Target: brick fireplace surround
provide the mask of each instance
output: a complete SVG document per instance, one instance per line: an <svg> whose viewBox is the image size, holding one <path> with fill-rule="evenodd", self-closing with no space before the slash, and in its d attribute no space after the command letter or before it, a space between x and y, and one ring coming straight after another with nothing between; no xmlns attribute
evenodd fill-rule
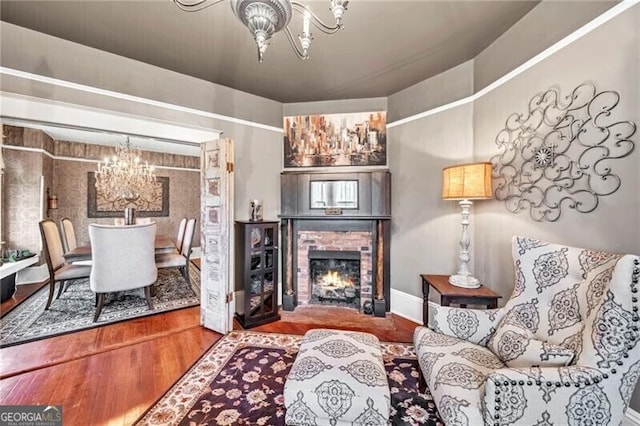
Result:
<svg viewBox="0 0 640 426"><path fill-rule="evenodd" d="M373 292L372 233L364 231L298 231L297 236L297 261L298 265L297 272L297 284L298 305L305 305L309 303L311 296L310 264L308 254L310 250L353 251L360 251L360 297L361 303L360 312L366 300L373 301Z"/></svg>
<svg viewBox="0 0 640 426"><path fill-rule="evenodd" d="M284 310L293 311L296 306L310 304L311 292L309 251L344 251L360 253L360 299L359 312L365 312L364 305L372 304L374 316L384 317L390 309L390 251L391 205L391 176L387 169L347 172L328 172L286 171L281 174L281 218L282 304ZM311 190L314 184L329 187L331 182L339 184L334 188L316 192ZM335 197L335 191L341 196ZM343 194L340 188L346 189Z"/></svg>
<svg viewBox="0 0 640 426"><path fill-rule="evenodd" d="M365 301L373 302L375 316L383 317L390 308L389 245L389 221L374 218L358 219L332 219L316 218L294 219L288 218L281 221L283 272L283 309L290 312L297 306L308 305L310 297L309 263L308 252L312 250L360 251L361 267L361 304L360 309L362 313Z"/></svg>

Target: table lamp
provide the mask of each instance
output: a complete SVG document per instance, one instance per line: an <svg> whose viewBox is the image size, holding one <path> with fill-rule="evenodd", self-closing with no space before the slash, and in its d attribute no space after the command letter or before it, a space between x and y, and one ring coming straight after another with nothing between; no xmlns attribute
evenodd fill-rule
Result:
<svg viewBox="0 0 640 426"><path fill-rule="evenodd" d="M464 288L476 288L480 286L479 280L472 276L469 266L470 255L469 250L470 240L468 231L470 212L472 200L492 199L491 176L492 164L488 162L478 162L450 166L443 169L443 175L442 198L446 200L458 200L462 210L462 232L459 244L460 248L460 265L457 275L450 276L449 283Z"/></svg>

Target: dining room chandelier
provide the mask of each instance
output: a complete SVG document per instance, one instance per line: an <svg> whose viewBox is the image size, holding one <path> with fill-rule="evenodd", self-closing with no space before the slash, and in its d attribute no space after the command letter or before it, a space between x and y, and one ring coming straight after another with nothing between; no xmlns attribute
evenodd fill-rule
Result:
<svg viewBox="0 0 640 426"><path fill-rule="evenodd" d="M97 190L105 199L112 200L123 199L129 202L135 201L144 193L150 193L153 189L155 185L156 179L153 166L149 166L147 161L143 163L140 159L140 150L132 147L128 137L125 144L116 147L116 153L111 157L106 157L103 162L98 163L98 169L95 175L96 181L95 185Z"/></svg>
<svg viewBox="0 0 640 426"><path fill-rule="evenodd" d="M283 31L299 59L304 60L309 58L309 49L312 41L311 24L326 34L332 34L343 28L342 19L349 1L345 0L330 0L330 8L335 20L335 25L327 25L315 14L311 10L308 6L296 1L284 0L231 0L230 4L235 15L250 31L257 45L259 62L263 61L265 52L272 36L279 31ZM172 0L181 10L192 12L200 11L225 0ZM288 26L291 20L294 11L300 13L303 17L302 31L298 36L296 41Z"/></svg>

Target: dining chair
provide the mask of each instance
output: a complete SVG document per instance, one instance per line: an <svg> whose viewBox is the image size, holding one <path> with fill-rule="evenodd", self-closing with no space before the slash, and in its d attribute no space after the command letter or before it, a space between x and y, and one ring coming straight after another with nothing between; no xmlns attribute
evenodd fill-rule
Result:
<svg viewBox="0 0 640 426"><path fill-rule="evenodd" d="M77 242L74 228L73 224L69 218L65 217L60 220L60 228L64 253L66 253L76 248L77 246Z"/></svg>
<svg viewBox="0 0 640 426"><path fill-rule="evenodd" d="M181 253L183 242L185 231L186 226L187 222L187 218L185 217L180 221L175 245L176 245L177 253Z"/></svg>
<svg viewBox="0 0 640 426"><path fill-rule="evenodd" d="M75 232L74 227L72 222L69 218L65 217L60 220L60 230L62 241L63 247L63 251L65 254L73 250L77 247L77 241ZM91 266L91 260L85 260L83 261L68 262L77 265L84 265Z"/></svg>
<svg viewBox="0 0 640 426"><path fill-rule="evenodd" d="M101 225L93 224L89 226L93 265L91 270L90 281L90 287L97 295L96 309L93 321L97 321L104 306L106 293L110 293L140 288L144 288L144 293L149 309L153 309L151 297L151 287L157 280L157 269L155 261L155 239L157 227L155 223L124 226Z"/></svg>
<svg viewBox="0 0 640 426"><path fill-rule="evenodd" d="M196 219L192 218L187 221L183 238L180 252L167 253L158 255L156 257L156 265L160 268L179 268L182 275L188 282L190 282L189 271L189 267L191 251L195 229Z"/></svg>
<svg viewBox="0 0 640 426"><path fill-rule="evenodd" d="M57 298L59 298L66 281L89 277L91 272L91 266L83 265L74 265L65 263L63 255L63 246L62 241L58 227L52 219L47 219L39 222L39 227L43 245L43 252L47 264L49 275L49 294L45 309L49 309L52 301L56 283L60 282Z"/></svg>

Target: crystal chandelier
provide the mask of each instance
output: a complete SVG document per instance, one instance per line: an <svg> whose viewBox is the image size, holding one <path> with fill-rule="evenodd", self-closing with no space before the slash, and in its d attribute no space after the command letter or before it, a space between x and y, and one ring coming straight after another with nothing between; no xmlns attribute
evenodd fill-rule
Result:
<svg viewBox="0 0 640 426"><path fill-rule="evenodd" d="M106 157L104 161L98 164L98 169L96 173L96 188L102 195L106 199L112 200L123 199L129 202L135 201L143 194L152 193L156 181L153 166L149 166L147 162L143 164L140 159L140 150L133 148L130 143L128 136L125 144L117 147L115 155L112 158Z"/></svg>
<svg viewBox="0 0 640 426"><path fill-rule="evenodd" d="M309 57L308 51L312 40L312 34L310 30L311 24L326 34L332 34L343 28L342 18L349 2L345 0L330 0L330 8L335 19L335 25L327 25L311 11L309 7L296 1L284 0L231 0L231 7L237 18L248 28L257 44L259 62L263 61L265 53L272 35L282 30L285 34L298 58L303 60ZM225 0L172 0L180 9L190 12L199 11ZM292 17L293 10L303 15L303 27L297 43L288 26Z"/></svg>

